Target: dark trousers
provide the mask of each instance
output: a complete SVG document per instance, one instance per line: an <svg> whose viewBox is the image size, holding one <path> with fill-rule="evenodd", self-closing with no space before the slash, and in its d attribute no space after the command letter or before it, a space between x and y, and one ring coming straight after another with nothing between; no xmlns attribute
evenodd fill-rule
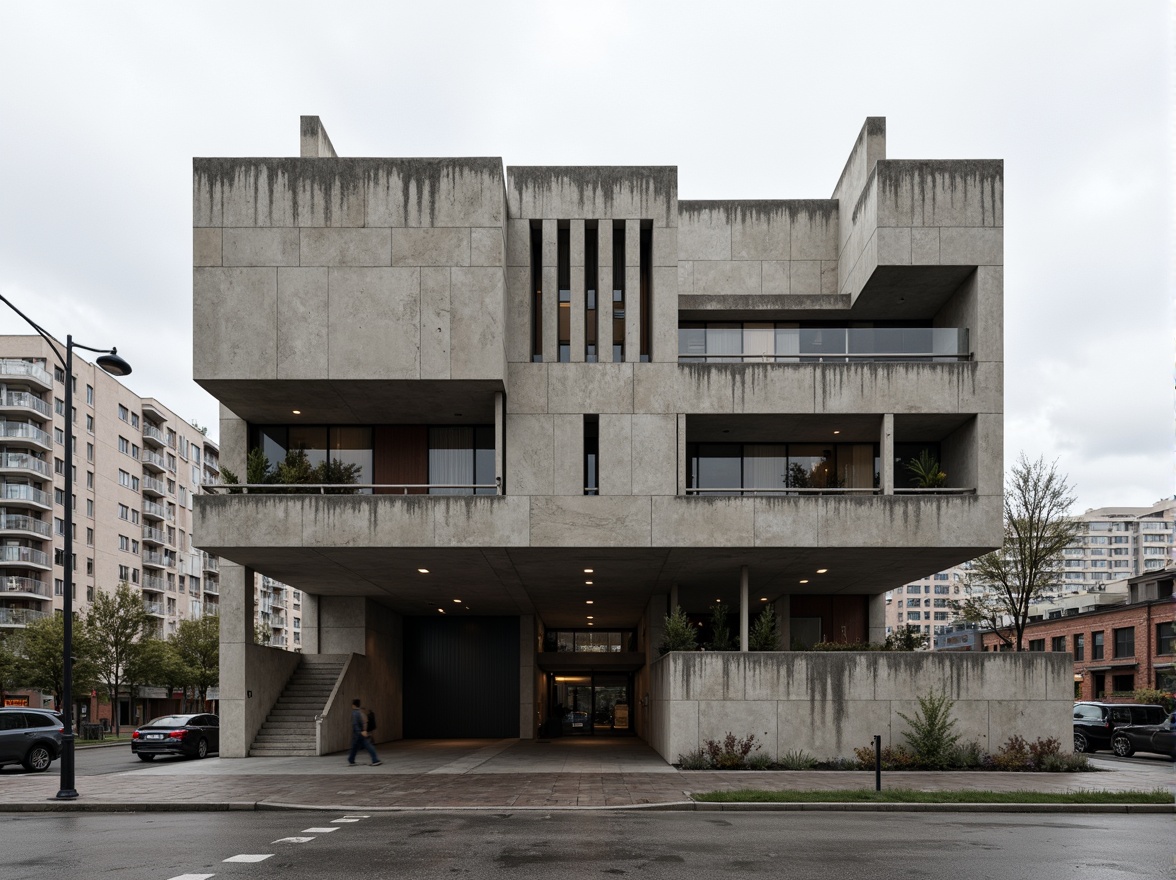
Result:
<svg viewBox="0 0 1176 880"><path fill-rule="evenodd" d="M355 763L356 755L361 746L366 749L373 763L379 761L377 753L369 737L364 736L362 733L353 733L352 741L348 758L348 763Z"/></svg>

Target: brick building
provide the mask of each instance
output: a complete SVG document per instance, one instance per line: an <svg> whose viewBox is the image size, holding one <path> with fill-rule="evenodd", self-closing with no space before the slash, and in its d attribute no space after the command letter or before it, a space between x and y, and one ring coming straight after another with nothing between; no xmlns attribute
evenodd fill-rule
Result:
<svg viewBox="0 0 1176 880"><path fill-rule="evenodd" d="M1176 567L1170 566L1158 572L1149 572L1129 579L1127 601L1123 604L1082 611L1077 609L1058 617L1032 620L1025 629L1025 641L1029 651L1068 652L1074 657L1075 699L1128 699L1136 688L1155 688L1171 693L1176 691L1176 602L1173 597L1173 583L1176 578ZM983 633L983 644L986 651L1008 650L996 632Z"/></svg>

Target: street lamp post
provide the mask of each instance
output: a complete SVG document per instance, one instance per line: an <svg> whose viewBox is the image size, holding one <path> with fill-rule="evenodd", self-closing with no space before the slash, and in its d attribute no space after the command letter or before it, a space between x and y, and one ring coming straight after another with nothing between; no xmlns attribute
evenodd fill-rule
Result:
<svg viewBox="0 0 1176 880"><path fill-rule="evenodd" d="M55 798L65 800L79 797L75 785L75 765L72 694L73 588L73 494L74 490L73 457L74 434L73 423L73 349L78 348L100 354L95 363L106 372L117 377L129 375L132 371L130 365L117 354L117 349L100 349L74 343L72 335L67 335L66 349L63 357L57 342L43 329L0 294L0 300L22 318L46 341L65 370L65 409L64 454L65 486L63 502L64 519L63 662L63 692L62 696L63 738L60 771L60 788Z"/></svg>

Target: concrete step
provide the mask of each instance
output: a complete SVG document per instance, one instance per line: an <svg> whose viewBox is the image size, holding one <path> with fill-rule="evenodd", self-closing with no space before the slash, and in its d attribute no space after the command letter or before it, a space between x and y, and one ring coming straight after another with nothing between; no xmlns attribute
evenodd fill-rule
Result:
<svg viewBox="0 0 1176 880"><path fill-rule="evenodd" d="M250 749L250 755L254 757L280 757L303 756L315 756L317 752L312 748L293 748L271 747L259 747Z"/></svg>
<svg viewBox="0 0 1176 880"><path fill-rule="evenodd" d="M273 728L278 729L297 729L313 731L315 725L313 719L307 720L285 719L273 719L267 718L263 725L262 730Z"/></svg>
<svg viewBox="0 0 1176 880"><path fill-rule="evenodd" d="M300 735L296 736L277 736L259 735L254 742L254 746L280 746L292 746L313 748L315 743L314 738Z"/></svg>

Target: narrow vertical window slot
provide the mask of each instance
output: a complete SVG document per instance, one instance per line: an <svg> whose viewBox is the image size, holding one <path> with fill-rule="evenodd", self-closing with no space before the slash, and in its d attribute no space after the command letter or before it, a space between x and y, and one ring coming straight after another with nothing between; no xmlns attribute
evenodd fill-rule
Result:
<svg viewBox="0 0 1176 880"><path fill-rule="evenodd" d="M614 221L613 236L613 363L624 362L625 334L625 228L624 221Z"/></svg>
<svg viewBox="0 0 1176 880"><path fill-rule="evenodd" d="M585 229L585 362L598 362L597 341L597 299L599 235L595 221L587 221Z"/></svg>
<svg viewBox="0 0 1176 880"><path fill-rule="evenodd" d="M543 333L542 284L542 228L541 221L532 221L530 229L531 273L531 362L543 362Z"/></svg>
<svg viewBox="0 0 1176 880"><path fill-rule="evenodd" d="M639 257L640 299L639 358L642 363L651 361L652 317L652 221L642 219L640 228Z"/></svg>
<svg viewBox="0 0 1176 880"><path fill-rule="evenodd" d="M557 340L558 344L558 361L562 363L570 362L571 325L571 303L570 226L568 221L561 221L557 231L557 272L558 306Z"/></svg>
<svg viewBox="0 0 1176 880"><path fill-rule="evenodd" d="M584 475L584 495L599 495L598 470L599 428L599 416L586 414L583 421Z"/></svg>

